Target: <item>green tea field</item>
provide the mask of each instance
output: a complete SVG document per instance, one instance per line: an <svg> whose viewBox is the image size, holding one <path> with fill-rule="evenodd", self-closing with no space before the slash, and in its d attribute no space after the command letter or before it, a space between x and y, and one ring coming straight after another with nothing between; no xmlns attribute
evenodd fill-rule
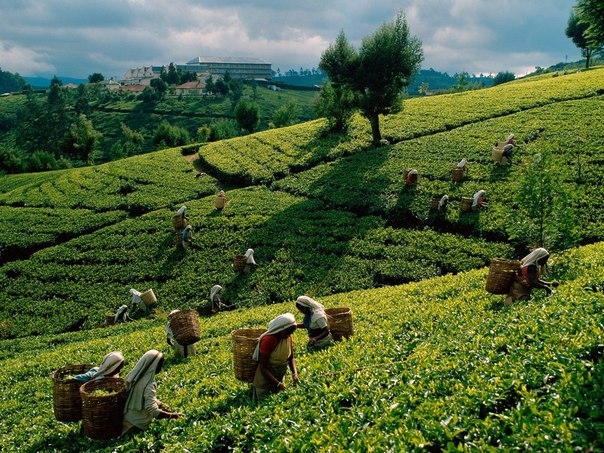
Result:
<svg viewBox="0 0 604 453"><path fill-rule="evenodd" d="M406 100L402 112L381 119L383 146L372 147L369 123L358 115L345 134L328 133L324 119L203 145L191 157L177 147L95 166L42 173L0 176L0 365L0 450L9 452L70 451L310 451L599 451L604 449L604 392L602 384L604 281L604 214L602 210L604 162L604 68L556 77L531 77L483 90ZM187 416L177 421L155 420L147 431L119 440L97 441L82 436L79 423L58 422L52 414L52 372L72 363L97 363L107 352L120 349L128 360L123 374L151 347L164 352L169 359L158 379L158 397ZM352 307L355 335L319 353L306 353L303 331L293 335L302 383L255 406L251 401L248 386L234 379L230 332L243 327L265 327L272 317L295 309L294 300L306 293L328 306ZM502 298L484 290L490 258L519 258L538 244L552 250L548 277L561 283L550 298L537 290L531 300L504 308ZM202 336L196 357L176 359L165 341L166 314L176 307L204 310L213 284L223 285L223 300L236 310L200 317ZM104 328L105 315L130 302L129 288L154 290L159 304L152 314L133 313L136 322ZM177 248L171 219L184 204L193 227L193 247ZM491 148L514 132L518 144L510 166L494 165ZM242 274L233 270L233 257L252 247L258 266ZM460 202L482 188L487 194L488 208L463 213ZM451 169L465 157L469 170L462 182L452 182ZM223 188L230 199L224 210L216 210L213 197ZM413 168L419 171L418 185L406 186L402 172ZM430 203L447 194L448 208L438 211Z"/></svg>

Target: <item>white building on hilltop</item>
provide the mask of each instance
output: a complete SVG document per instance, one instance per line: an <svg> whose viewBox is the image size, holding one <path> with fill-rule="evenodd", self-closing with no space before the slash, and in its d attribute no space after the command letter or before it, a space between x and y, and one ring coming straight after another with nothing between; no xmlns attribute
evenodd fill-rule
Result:
<svg viewBox="0 0 604 453"><path fill-rule="evenodd" d="M272 74L271 63L265 61L257 58L239 57L197 57L184 64L176 64L176 68L183 72L194 72L200 76L206 78L210 75L215 79L223 77L227 71L233 79L250 80L271 80ZM149 86L152 79L158 78L163 70L168 71L168 65L162 66L147 66L140 68L131 69L126 72L121 83L124 85L140 85Z"/></svg>

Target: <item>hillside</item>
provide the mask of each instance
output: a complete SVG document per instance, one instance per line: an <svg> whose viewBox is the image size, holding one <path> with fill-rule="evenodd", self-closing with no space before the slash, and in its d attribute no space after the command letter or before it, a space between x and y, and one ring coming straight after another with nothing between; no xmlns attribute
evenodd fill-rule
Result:
<svg viewBox="0 0 604 453"><path fill-rule="evenodd" d="M230 331L245 327L264 328L271 318L286 311L296 311L292 302L224 313L200 320L202 335L195 358L176 359L165 342L165 312L158 313L158 318L102 329L0 342L0 363L5 371L0 377L0 439L5 452L126 451L310 451L601 451L604 447L604 360L602 316L604 294L592 291L604 273L604 246L599 244L552 256L549 276L560 281L556 294L548 298L537 291L531 301L503 309L500 297L485 293L486 268L389 288L338 294L319 299L328 307L353 307L354 336L323 351L311 354L304 351L304 332L294 333L295 352L302 384L294 388L287 376L288 390L256 406L250 400L248 387L234 378ZM128 361L123 373L130 371L141 354L152 347L164 352L169 359L158 377L158 398L187 415L182 420L155 420L147 431L121 440L93 441L79 434L79 423L58 422L53 418L51 374L62 365L87 362L96 363L110 350L121 350Z"/></svg>
<svg viewBox="0 0 604 453"><path fill-rule="evenodd" d="M0 435L3 451L253 451L474 450L597 451L604 448L602 433L602 295L604 263L602 196L604 69L556 77L534 77L476 92L406 100L403 112L382 119L382 133L390 144L373 149L367 120L357 117L347 135L329 135L323 119L201 146L196 155L186 157L178 147L92 167L0 177L0 361L6 371L0 378ZM145 349L162 349L170 359L159 377L159 397L188 416L176 422L155 421L147 432L120 441L96 442L79 435L79 425L53 420L50 374L63 364L97 362L110 350L121 350L127 358L126 374ZM264 327L275 314L295 310L292 300L305 292L329 306L350 306L354 312L355 336L317 354L304 353L302 333L294 334L302 384L255 407L250 403L247 387L233 377L230 331L244 327ZM520 258L532 244L509 238L508 225L521 209L516 196L538 154L548 158L547 174L560 193L569 194L574 231L583 247L553 253L548 275L561 283L550 299L537 291L532 300L504 309L501 296L490 295L484 288L490 257ZM225 300L239 309L201 318L202 336L197 357L177 361L165 343L165 316L172 308L205 308L210 287L221 283ZM160 303L152 317L135 313L136 322L100 329L105 314L130 301L129 288L153 288ZM194 228L194 249L176 250L170 218L184 203ZM495 166L490 159L493 142L502 140L513 131L520 142L510 167ZM232 271L232 256L253 247L259 267L241 275ZM460 200L485 188L490 208L462 214ZM454 185L449 171L462 157L470 162L465 181ZM431 199L448 193L450 206L442 213L430 209ZM417 186L405 186L401 172L416 167L421 175ZM222 212L214 208L214 195L223 187L231 200ZM65 333L77 320L85 320L82 331ZM555 225L564 213L553 211L547 221ZM566 238L546 237L553 245Z"/></svg>
<svg viewBox="0 0 604 453"><path fill-rule="evenodd" d="M153 288L164 307L203 306L211 285L222 284L228 303L247 307L290 300L305 292L319 297L339 292L397 284L484 267L492 257L521 257L531 244L509 241L508 218L517 208L518 185L533 154L549 151L552 164L547 173L575 199L575 225L583 244L603 240L603 212L596 207L601 195L602 136L598 134L604 70L597 70L556 78L542 77L475 92L406 101L404 112L383 119L383 134L392 145L371 149L369 125L360 117L346 136L324 135L322 120L204 145L193 163L183 157L177 148L87 168L0 178L0 259L1 335L7 338L65 330L79 319L88 316L84 328L91 328L103 320L105 313L128 301L129 288ZM170 217L181 204L186 204L195 232L195 250L176 250ZM504 138L512 130L521 142L512 167L495 167L490 158L492 142ZM260 266L248 275L232 272L232 256L253 247ZM485 188L491 206L482 212L460 213L459 201ZM469 159L469 175L462 184L452 184L449 170L463 157ZM447 212L436 213L430 209L431 198L447 193L451 202ZM214 210L213 196L221 188L227 189L231 201L223 212ZM400 173L412 167L420 170L420 183L415 187L406 187ZM201 169L208 176L194 178Z"/></svg>

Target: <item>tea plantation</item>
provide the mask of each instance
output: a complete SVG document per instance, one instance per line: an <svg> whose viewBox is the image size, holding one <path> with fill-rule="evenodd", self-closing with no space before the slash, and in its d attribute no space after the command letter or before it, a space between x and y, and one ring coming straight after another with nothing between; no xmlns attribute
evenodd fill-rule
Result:
<svg viewBox="0 0 604 453"><path fill-rule="evenodd" d="M96 166L55 172L0 177L0 364L0 443L2 451L472 451L496 450L595 451L604 449L603 330L602 322L604 263L602 196L604 68L558 77L530 78L480 91L406 100L403 112L381 119L385 146L372 148L368 121L357 117L346 135L327 134L322 120L201 146L194 161L185 160L178 148ZM143 352L154 347L170 357L159 378L159 398L187 415L178 421L155 420L147 431L125 439L104 442L90 440L79 433L79 424L58 422L53 418L51 373L64 364L98 362L110 350L121 350L127 359L126 374ZM295 310L293 301L300 294L312 295L326 305L352 307L356 334L321 353L306 353L302 331L293 335L302 384L253 406L247 387L233 377L230 331L244 327L264 327L274 315ZM548 156L547 172L557 189L569 196L577 247L553 253L548 276L561 284L549 299L537 291L531 301L503 308L502 297L485 292L486 266L493 257L520 258L531 244L510 239L509 222L519 209L517 195L536 155ZM211 285L222 284L224 300L238 309L201 318L202 336L196 358L176 360L165 342L165 314L174 308L203 308ZM155 313L124 325L101 327L105 314L130 301L128 289L153 289L159 300ZM176 249L170 217L184 203L194 229L194 248ZM510 167L493 165L490 148L513 132L519 144ZM463 214L458 203L480 189L486 189L489 208ZM259 265L248 273L234 273L231 258L251 247ZM462 183L452 183L450 171L463 157L469 160L469 173ZM406 186L401 174L412 167L420 171L418 186ZM223 188L231 199L223 211L214 209L214 195ZM432 198L449 195L449 208L439 212L430 208ZM83 321L82 331L68 332L77 320Z"/></svg>

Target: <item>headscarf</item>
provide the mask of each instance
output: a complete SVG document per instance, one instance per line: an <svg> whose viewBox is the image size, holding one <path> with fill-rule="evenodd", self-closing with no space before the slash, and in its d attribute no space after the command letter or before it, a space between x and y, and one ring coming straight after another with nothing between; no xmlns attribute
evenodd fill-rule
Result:
<svg viewBox="0 0 604 453"><path fill-rule="evenodd" d="M180 207L177 212L177 215L182 216L184 216L186 211L187 207L183 205L183 206Z"/></svg>
<svg viewBox="0 0 604 453"><path fill-rule="evenodd" d="M210 300L213 302L215 298L220 292L222 290L222 286L218 285L214 285L211 289L210 296Z"/></svg>
<svg viewBox="0 0 604 453"><path fill-rule="evenodd" d="M296 301L296 304L310 309L310 313L304 317L304 325L308 328L313 320L319 318L326 318L324 306L315 300L307 296L303 295L298 297Z"/></svg>
<svg viewBox="0 0 604 453"><path fill-rule="evenodd" d="M171 329L169 320L170 316L174 314L179 312L181 310L175 309L170 312L168 316L168 321L166 324L166 329L165 327L166 333L166 335L171 338L175 337L174 336L172 329Z"/></svg>
<svg viewBox="0 0 604 453"><path fill-rule="evenodd" d="M94 376L91 380L96 380L101 379L107 376L111 376L115 374L116 370L124 363L124 358L121 352L115 351L108 354L104 357L102 362Z"/></svg>
<svg viewBox="0 0 604 453"><path fill-rule="evenodd" d="M448 195L443 195L440 200L438 204L438 210L440 210L444 208L447 204L449 200L449 199Z"/></svg>
<svg viewBox="0 0 604 453"><path fill-rule="evenodd" d="M458 168L465 168L467 164L467 159L465 158L463 158L457 165Z"/></svg>
<svg viewBox="0 0 604 453"><path fill-rule="evenodd" d="M512 140L514 140L515 136L514 134L510 134L507 138L507 142L510 143L511 143Z"/></svg>
<svg viewBox="0 0 604 453"><path fill-rule="evenodd" d="M135 305L139 305L142 301L141 297L140 299L141 294L142 293L133 288L129 290L129 291L132 296L132 304Z"/></svg>
<svg viewBox="0 0 604 453"><path fill-rule="evenodd" d="M226 197L226 195L224 191L225 190L220 190L218 196L221 197Z"/></svg>
<svg viewBox="0 0 604 453"><path fill-rule="evenodd" d="M473 196L472 208L478 205L478 200L480 197L485 195L485 190L478 190Z"/></svg>
<svg viewBox="0 0 604 453"><path fill-rule="evenodd" d="M252 264L256 265L256 263L253 256L254 252L254 250L250 248L249 248L244 255L246 258L246 264Z"/></svg>
<svg viewBox="0 0 604 453"><path fill-rule="evenodd" d="M278 333L291 327L297 325L294 315L291 313L286 313L278 316L269 322L268 326L268 330L261 335L258 340L258 343L253 353L252 358L255 362L259 360L259 352L260 342L263 337L267 335L272 335Z"/></svg>
<svg viewBox="0 0 604 453"><path fill-rule="evenodd" d="M120 322L120 319L128 309L127 305L121 305L117 310L115 315L114 318L114 323L118 323L119 320Z"/></svg>
<svg viewBox="0 0 604 453"><path fill-rule="evenodd" d="M521 259L522 267L526 267L532 264L538 267L539 269L540 265L538 263L539 260L547 256L549 256L549 252L544 248L537 248ZM541 272L545 269L540 269Z"/></svg>
<svg viewBox="0 0 604 453"><path fill-rule="evenodd" d="M153 349L146 352L139 360L135 366L125 378L125 386L128 391L128 397L124 409L124 414L131 410L142 410L144 407L144 390L154 379L158 365L163 358L163 353Z"/></svg>

